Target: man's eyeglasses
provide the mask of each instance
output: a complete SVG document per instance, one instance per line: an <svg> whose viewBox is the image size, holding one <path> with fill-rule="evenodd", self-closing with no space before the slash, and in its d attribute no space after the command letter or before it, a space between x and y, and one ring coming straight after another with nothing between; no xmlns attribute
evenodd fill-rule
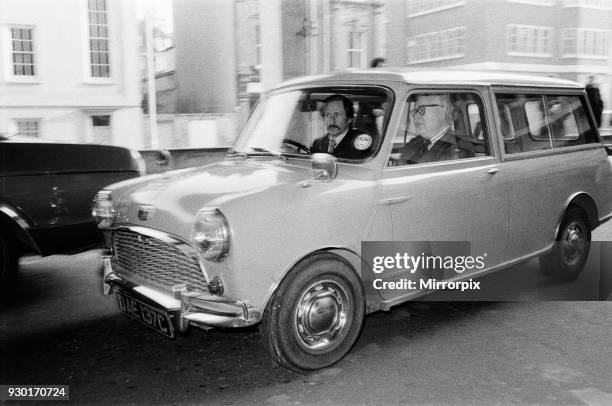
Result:
<svg viewBox="0 0 612 406"><path fill-rule="evenodd" d="M422 105L417 108L414 110L415 114L420 116L424 116L428 107L443 107L443 105L439 104L428 104L426 105Z"/></svg>

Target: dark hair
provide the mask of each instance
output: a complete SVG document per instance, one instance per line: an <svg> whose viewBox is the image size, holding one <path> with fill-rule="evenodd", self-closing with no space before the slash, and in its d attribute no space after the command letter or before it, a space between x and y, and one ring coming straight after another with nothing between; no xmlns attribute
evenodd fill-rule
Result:
<svg viewBox="0 0 612 406"><path fill-rule="evenodd" d="M335 94L328 97L324 100L325 105L332 101L342 101L344 109L348 119L353 119L354 117L354 110L353 103L346 97L342 95L338 94Z"/></svg>
<svg viewBox="0 0 612 406"><path fill-rule="evenodd" d="M373 58L370 64L370 67L375 68L380 66L386 62L386 59L381 57Z"/></svg>

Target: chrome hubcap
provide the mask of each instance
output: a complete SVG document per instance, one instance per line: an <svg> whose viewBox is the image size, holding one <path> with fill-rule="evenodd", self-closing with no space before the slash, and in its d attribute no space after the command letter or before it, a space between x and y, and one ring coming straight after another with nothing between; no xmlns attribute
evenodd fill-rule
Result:
<svg viewBox="0 0 612 406"><path fill-rule="evenodd" d="M569 265L572 265L579 260L586 247L586 233L583 223L576 221L572 221L565 229L561 243L562 245L561 249L565 263Z"/></svg>
<svg viewBox="0 0 612 406"><path fill-rule="evenodd" d="M349 303L347 293L341 285L334 281L325 280L314 283L304 290L298 302L295 315L295 331L299 339L300 344L308 349L317 350L324 349L335 344L338 338L346 326Z"/></svg>

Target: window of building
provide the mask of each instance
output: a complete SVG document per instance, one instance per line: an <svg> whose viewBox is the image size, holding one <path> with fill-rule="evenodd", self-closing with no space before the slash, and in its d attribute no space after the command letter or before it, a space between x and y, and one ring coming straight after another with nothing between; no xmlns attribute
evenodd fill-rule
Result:
<svg viewBox="0 0 612 406"><path fill-rule="evenodd" d="M33 28L21 27L10 27L11 37L11 56L12 74L15 76L36 76L34 47L33 40Z"/></svg>
<svg viewBox="0 0 612 406"><path fill-rule="evenodd" d="M610 30L600 30L577 28L564 29L562 34L563 46L563 57L584 57L607 58L609 54L610 42Z"/></svg>
<svg viewBox="0 0 612 406"><path fill-rule="evenodd" d="M348 53L348 68L358 68L365 67L367 62L367 57L366 53L367 45L367 33L356 28L353 28L349 33L349 42L347 51Z"/></svg>
<svg viewBox="0 0 612 406"><path fill-rule="evenodd" d="M418 63L463 57L465 50L465 27L458 27L447 30L429 33L409 38L407 41L408 64Z"/></svg>
<svg viewBox="0 0 612 406"><path fill-rule="evenodd" d="M507 25L506 40L507 53L510 55L548 57L552 55L552 47L553 27L545 27L522 25Z"/></svg>
<svg viewBox="0 0 612 406"><path fill-rule="evenodd" d="M93 140L95 143L106 144L111 144L112 139L111 120L111 115L91 115L93 132Z"/></svg>
<svg viewBox="0 0 612 406"><path fill-rule="evenodd" d="M110 77L110 47L109 20L107 6L107 0L88 0L89 22L89 37L90 69L90 76L97 78L101 78Z"/></svg>
<svg viewBox="0 0 612 406"><path fill-rule="evenodd" d="M609 0L563 0L563 7L580 7L600 9L612 9L612 2Z"/></svg>
<svg viewBox="0 0 612 406"><path fill-rule="evenodd" d="M406 0L407 17L415 17L421 15L440 11L455 7L461 6L466 4L466 0Z"/></svg>
<svg viewBox="0 0 612 406"><path fill-rule="evenodd" d="M16 127L17 127L17 131L16 135L20 136L35 137L39 137L39 119L20 119L15 121Z"/></svg>

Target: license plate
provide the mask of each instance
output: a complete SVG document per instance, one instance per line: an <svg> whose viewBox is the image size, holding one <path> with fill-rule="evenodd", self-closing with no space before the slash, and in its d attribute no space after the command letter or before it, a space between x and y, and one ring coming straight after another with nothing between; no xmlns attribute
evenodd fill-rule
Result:
<svg viewBox="0 0 612 406"><path fill-rule="evenodd" d="M169 338L174 338L174 331L170 316L167 312L153 307L138 300L128 295L121 291L116 291L116 298L119 311L123 314L149 327L163 335Z"/></svg>

